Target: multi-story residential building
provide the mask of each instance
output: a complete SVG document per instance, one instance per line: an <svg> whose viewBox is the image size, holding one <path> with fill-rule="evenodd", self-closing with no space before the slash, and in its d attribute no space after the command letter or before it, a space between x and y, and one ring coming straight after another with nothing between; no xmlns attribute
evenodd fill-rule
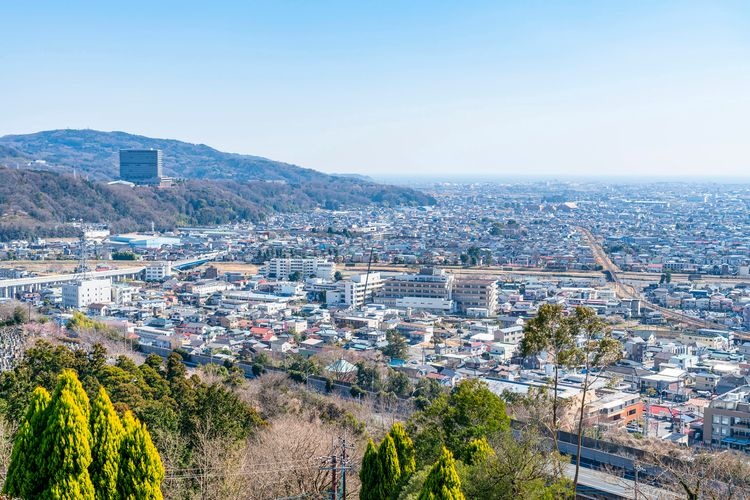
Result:
<svg viewBox="0 0 750 500"><path fill-rule="evenodd" d="M110 279L91 279L77 281L73 283L64 284L62 287L62 301L63 307L79 309L85 308L94 303L110 303L112 299L111 296L111 289L112 285Z"/></svg>
<svg viewBox="0 0 750 500"><path fill-rule="evenodd" d="M265 277L274 278L280 280L289 280L292 275L296 273L303 279L311 277L315 277L329 280L333 279L336 269L335 263L330 262L322 258L274 258L269 261L262 267L260 271Z"/></svg>
<svg viewBox="0 0 750 500"><path fill-rule="evenodd" d="M597 398L586 405L586 414L584 418L587 425L611 426L620 426L643 417L644 409L644 404L639 395L615 391L605 390L597 391Z"/></svg>
<svg viewBox="0 0 750 500"><path fill-rule="evenodd" d="M172 275L172 268L170 263L166 262L166 263L155 264L147 266L144 271L144 280L148 282L149 281L160 281Z"/></svg>
<svg viewBox="0 0 750 500"><path fill-rule="evenodd" d="M704 418L703 439L705 444L715 446L725 447L736 450L750 451L750 386L744 385L726 393L713 400L704 410Z"/></svg>
<svg viewBox="0 0 750 500"><path fill-rule="evenodd" d="M455 302L457 311L468 315L472 315L491 316L495 316L497 312L498 300L497 280L489 278L468 279L458 278L453 284L452 298Z"/></svg>
<svg viewBox="0 0 750 500"><path fill-rule="evenodd" d="M384 282L379 272L367 273L352 276L347 280L342 282L343 292L341 296L344 304L353 308L357 308L363 306L365 302L369 301L383 288Z"/></svg>

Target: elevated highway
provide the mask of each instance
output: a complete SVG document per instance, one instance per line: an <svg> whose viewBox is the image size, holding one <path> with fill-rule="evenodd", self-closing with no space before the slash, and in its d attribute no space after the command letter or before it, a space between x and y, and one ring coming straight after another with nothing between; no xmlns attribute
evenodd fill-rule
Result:
<svg viewBox="0 0 750 500"><path fill-rule="evenodd" d="M14 279L0 280L0 298L14 298L25 292L36 292L46 288L76 281L82 279L82 273L65 273ZM98 271L90 271L85 273L86 279L100 279L107 278L113 281L121 281L125 279L139 279L147 266L162 264L156 261L147 264L117 269ZM180 271L192 268L213 260L220 256L222 252L211 252L179 261L171 262L172 268Z"/></svg>

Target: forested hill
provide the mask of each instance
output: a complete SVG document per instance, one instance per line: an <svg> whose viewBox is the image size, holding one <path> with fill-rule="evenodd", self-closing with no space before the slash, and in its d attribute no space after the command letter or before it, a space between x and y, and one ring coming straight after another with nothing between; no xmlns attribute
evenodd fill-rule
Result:
<svg viewBox="0 0 750 500"><path fill-rule="evenodd" d="M181 178L218 180L227 179L242 181L252 180L283 181L294 184L313 182L344 183L339 187L346 187L347 183L361 186L365 190L384 189L363 176L351 175L328 175L314 170L260 157L222 152L202 144L193 144L175 140L152 138L120 132L104 132L93 130L75 130L68 129L47 131L23 135L11 135L0 137L0 163L10 167L21 166L38 159L47 163L42 168L71 173L75 170L97 180L110 180L118 178L118 150L123 149L161 149L164 154L164 175ZM395 193L405 201L410 201L409 196L414 196L413 202L427 203L428 199L410 190L389 187L385 188Z"/></svg>
<svg viewBox="0 0 750 500"><path fill-rule="evenodd" d="M67 231L61 224L72 219L110 223L114 230L135 230L149 227L152 221L160 229L172 229L178 224L216 224L244 220L256 220L270 213L320 208L333 209L349 208L374 204L392 206L405 205L418 206L435 204L434 197L408 188L378 184L358 176L331 175L259 157L225 153L204 145L196 145L174 140L156 139L119 132L103 132L91 130L55 130L31 134L0 137L0 239L63 234ZM111 186L104 182L118 177L118 151L127 148L160 148L164 154L164 174L179 179L175 188L164 190L148 187Z"/></svg>
<svg viewBox="0 0 750 500"><path fill-rule="evenodd" d="M338 207L362 205L374 201L398 203L408 201L386 187L370 191L355 183L348 189L334 191L327 183L315 182L299 185L252 181L242 182L230 180L211 181L190 179L178 181L174 187L167 189L143 186L133 187L90 181L75 175L26 169L12 169L0 167L0 240L21 239L50 236L75 236L77 229L63 224L74 219L82 219L88 222L106 222L114 232L148 229L153 221L157 229L166 230L185 224L210 225L245 220L260 220L264 215L275 212L310 209L320 206ZM381 193L381 200L373 200Z"/></svg>

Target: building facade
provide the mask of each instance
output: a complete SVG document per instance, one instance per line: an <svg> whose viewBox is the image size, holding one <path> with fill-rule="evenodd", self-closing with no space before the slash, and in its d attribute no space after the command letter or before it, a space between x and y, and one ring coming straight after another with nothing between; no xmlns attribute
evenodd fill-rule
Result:
<svg viewBox="0 0 750 500"><path fill-rule="evenodd" d="M750 451L750 386L746 385L730 391L714 399L704 410L703 444L719 447L723 447L743 451Z"/></svg>
<svg viewBox="0 0 750 500"><path fill-rule="evenodd" d="M334 276L336 269L335 263L330 262L322 258L274 258L264 264L260 272L266 277L281 280L289 280L293 274L298 273L302 280L311 277L315 277L327 280L332 280Z"/></svg>
<svg viewBox="0 0 750 500"><path fill-rule="evenodd" d="M497 280L488 278L486 279L478 278L480 279L456 279L453 285L452 297L455 302L457 311L464 314L470 315L471 311L483 310L487 312L481 316L496 316L498 307L498 295Z"/></svg>
<svg viewBox="0 0 750 500"><path fill-rule="evenodd" d="M83 309L94 303L104 304L112 302L111 291L112 285L110 279L94 279L90 280L83 280L62 285L62 301L63 307L68 308Z"/></svg>
<svg viewBox="0 0 750 500"><path fill-rule="evenodd" d="M149 149L151 150L120 150L119 155L120 179L137 184L146 184L151 185L156 184L160 184L162 176L162 154L161 150Z"/></svg>

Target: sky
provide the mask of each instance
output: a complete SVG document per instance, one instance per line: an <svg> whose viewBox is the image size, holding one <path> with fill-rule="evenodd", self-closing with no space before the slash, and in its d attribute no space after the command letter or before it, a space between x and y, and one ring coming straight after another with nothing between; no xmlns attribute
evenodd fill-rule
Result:
<svg viewBox="0 0 750 500"><path fill-rule="evenodd" d="M485 1L293 0L192 2L184 0L91 2L42 0L35 2L1 2L2 33L0 56L0 135L64 128L114 130L207 144L225 151L259 155L327 172L358 173L376 177L480 175L750 176L750 1Z"/></svg>

